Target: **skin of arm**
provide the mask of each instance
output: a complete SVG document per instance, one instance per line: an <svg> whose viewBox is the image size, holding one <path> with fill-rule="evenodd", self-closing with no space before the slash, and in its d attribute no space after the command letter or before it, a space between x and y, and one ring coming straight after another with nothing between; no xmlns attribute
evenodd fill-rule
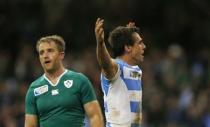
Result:
<svg viewBox="0 0 210 127"><path fill-rule="evenodd" d="M118 68L117 64L114 61L111 57L105 45L104 38L104 28L103 30L104 20L99 18L98 18L95 24L95 33L97 44L96 50L97 58L98 63L102 70L102 72L105 76L108 79L112 79L116 73Z"/></svg>
<svg viewBox="0 0 210 127"><path fill-rule="evenodd" d="M104 127L104 122L103 117L98 101L91 101L93 102L89 102L84 105L84 108L89 120L90 120L90 126L93 127Z"/></svg>
<svg viewBox="0 0 210 127"><path fill-rule="evenodd" d="M25 117L25 123L24 127L38 127L37 122L38 124L37 117L36 115L26 114Z"/></svg>

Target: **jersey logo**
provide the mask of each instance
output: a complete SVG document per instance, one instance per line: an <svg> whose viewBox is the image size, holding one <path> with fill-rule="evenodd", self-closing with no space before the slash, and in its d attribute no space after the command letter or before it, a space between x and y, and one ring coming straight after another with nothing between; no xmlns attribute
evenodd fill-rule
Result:
<svg viewBox="0 0 210 127"><path fill-rule="evenodd" d="M64 80L64 85L66 88L70 88L73 84L73 80L66 80L65 82Z"/></svg>
<svg viewBox="0 0 210 127"><path fill-rule="evenodd" d="M54 89L56 90L52 90L51 93L52 95L56 95L60 93L59 92L58 89Z"/></svg>
<svg viewBox="0 0 210 127"><path fill-rule="evenodd" d="M34 89L34 95L37 96L38 96L48 91L48 85L45 85Z"/></svg>
<svg viewBox="0 0 210 127"><path fill-rule="evenodd" d="M142 74L141 70L136 70L132 68L124 67L123 68L124 78L126 79L137 80L141 80Z"/></svg>

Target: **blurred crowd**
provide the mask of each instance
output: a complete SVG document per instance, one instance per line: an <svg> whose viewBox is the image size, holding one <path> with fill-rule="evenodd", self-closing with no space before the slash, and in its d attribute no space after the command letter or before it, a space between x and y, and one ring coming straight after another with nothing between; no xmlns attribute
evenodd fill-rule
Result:
<svg viewBox="0 0 210 127"><path fill-rule="evenodd" d="M145 60L140 66L143 71L143 105L144 127L209 127L210 125L210 80L210 50L204 48L195 56L188 57L181 45L176 44L172 44L165 50L150 48L148 52L145 55ZM10 52L0 52L0 59L3 60L0 65L0 72L1 76L0 83L0 127L23 127L24 117L24 102L26 91L30 84L30 82L42 74L42 70L36 53L28 53L34 50L31 45L24 45L20 51L16 60L11 59ZM81 72L88 76L93 84L99 100L103 109L102 94L100 84L100 71L96 60L95 47L91 47L79 52L67 52L64 62L65 66L70 69ZM10 63L14 61L14 75L9 77L4 77L10 69Z"/></svg>
<svg viewBox="0 0 210 127"><path fill-rule="evenodd" d="M143 105L144 127L210 127L210 54L210 0L169 0L171 1L162 0L65 0L0 0L0 35L1 33L0 46L0 127L24 127L24 102L26 92L31 82L43 74L35 48L36 41L42 36L56 34L63 36L67 43L66 54L64 62L66 67L72 70L81 72L88 76L93 84L102 108L103 108L103 97L100 85L100 71L96 59L95 48L94 23L98 16L105 19L105 35L116 26L126 24L130 21L134 21L143 34L144 40L147 47L144 61L140 66L143 71Z"/></svg>
<svg viewBox="0 0 210 127"><path fill-rule="evenodd" d="M145 123L145 127L210 127L210 109L209 111L210 102L210 55L209 57L210 51L207 47L200 50L197 55L186 54L182 47L176 44L171 44L165 52L155 49L150 51L143 64L142 68L144 73L143 80L143 104Z"/></svg>

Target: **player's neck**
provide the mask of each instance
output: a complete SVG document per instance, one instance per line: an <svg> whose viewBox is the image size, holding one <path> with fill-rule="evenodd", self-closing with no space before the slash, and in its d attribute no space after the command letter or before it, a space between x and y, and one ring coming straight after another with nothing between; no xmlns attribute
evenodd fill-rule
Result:
<svg viewBox="0 0 210 127"><path fill-rule="evenodd" d="M128 64L128 65L135 66L136 65L133 61L130 56L126 55L121 55L123 56L116 57L122 60Z"/></svg>
<svg viewBox="0 0 210 127"><path fill-rule="evenodd" d="M62 65L61 67L60 67L54 71L50 72L45 71L45 76L50 80L56 80L60 75L64 73L65 69Z"/></svg>

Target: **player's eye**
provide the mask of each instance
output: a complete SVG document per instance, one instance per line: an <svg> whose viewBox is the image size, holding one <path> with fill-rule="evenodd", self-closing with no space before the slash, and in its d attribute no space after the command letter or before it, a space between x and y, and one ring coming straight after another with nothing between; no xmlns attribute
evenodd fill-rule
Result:
<svg viewBox="0 0 210 127"><path fill-rule="evenodd" d="M40 52L39 50L39 55L43 55L44 51L42 49Z"/></svg>
<svg viewBox="0 0 210 127"><path fill-rule="evenodd" d="M48 49L48 52L54 52L54 49Z"/></svg>

